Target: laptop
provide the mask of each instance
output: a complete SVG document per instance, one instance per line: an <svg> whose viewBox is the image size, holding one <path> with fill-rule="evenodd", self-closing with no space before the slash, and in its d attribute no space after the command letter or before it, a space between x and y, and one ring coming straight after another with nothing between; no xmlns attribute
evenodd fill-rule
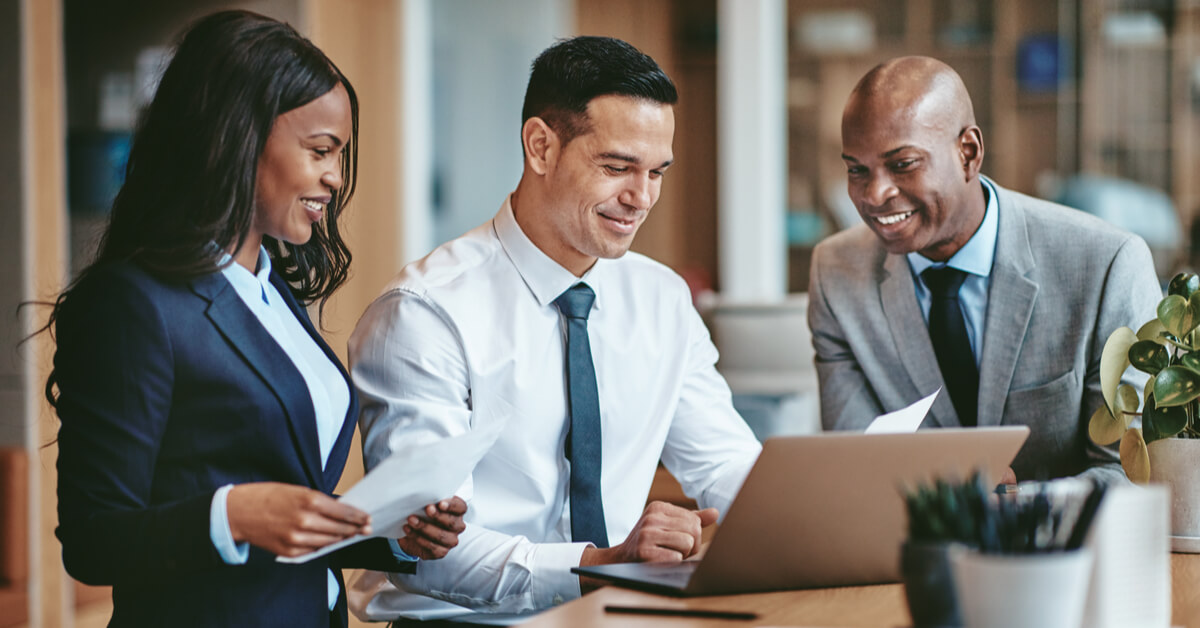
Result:
<svg viewBox="0 0 1200 628"><path fill-rule="evenodd" d="M572 568L574 573L656 593L689 596L729 594L822 587L899 582L899 549L908 531L903 491L936 478L963 479L980 468L990 481L998 481L1028 437L1028 426L995 427L927 429L911 433L871 434L840 432L769 438L701 560L664 563L631 563Z"/></svg>

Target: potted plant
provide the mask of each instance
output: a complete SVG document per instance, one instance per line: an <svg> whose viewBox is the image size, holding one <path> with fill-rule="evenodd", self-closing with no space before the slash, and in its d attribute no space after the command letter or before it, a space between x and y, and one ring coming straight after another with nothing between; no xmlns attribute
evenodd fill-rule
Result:
<svg viewBox="0 0 1200 628"><path fill-rule="evenodd" d="M961 484L952 484L940 479L932 485L921 485L905 495L909 529L907 538L901 549L901 572L905 587L906 601L915 627L960 626L960 614L954 587L949 558L950 548L961 545L976 547L987 490L981 475L977 472L969 481Z"/></svg>
<svg viewBox="0 0 1200 628"><path fill-rule="evenodd" d="M1071 516L1066 516L1064 502L1052 500L1045 483L1032 493L996 495L978 472L958 485L941 480L908 492L905 497L909 520L909 536L902 549L901 568L907 602L915 626L959 626L965 618L968 625L1003 625L1024 611L1028 613L1015 626L1027 621L1056 626L1078 625L1087 588L1090 553L1079 551L1103 496L1104 488L1093 484ZM993 586L1012 589L1013 596L994 596ZM1010 607L1001 614L997 605Z"/></svg>
<svg viewBox="0 0 1200 628"><path fill-rule="evenodd" d="M1119 451L1122 466L1131 481L1142 484L1152 481L1169 484L1172 497L1172 535L1200 537L1200 465L1195 464L1200 456L1200 387L1200 276L1190 273L1180 273L1169 282L1166 296L1158 304L1156 317L1145 324L1136 332L1127 327L1118 328L1106 339L1101 358L1101 386L1105 403L1091 416L1088 435L1095 443L1107 446L1120 441ZM1129 365L1149 375L1140 403L1138 392L1133 386L1120 382Z"/></svg>

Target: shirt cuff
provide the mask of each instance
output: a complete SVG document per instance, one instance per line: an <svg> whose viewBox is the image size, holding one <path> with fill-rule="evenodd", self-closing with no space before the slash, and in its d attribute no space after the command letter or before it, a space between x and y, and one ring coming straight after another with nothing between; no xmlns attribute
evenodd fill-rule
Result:
<svg viewBox="0 0 1200 628"><path fill-rule="evenodd" d="M215 548L224 562L233 565L245 564L248 560L249 552L249 542L235 543L228 521L227 508L227 496L233 487L230 483L218 489L214 494L210 511L210 537Z"/></svg>
<svg viewBox="0 0 1200 628"><path fill-rule="evenodd" d="M531 594L536 608L550 608L581 597L579 577L571 572L570 568L579 566L583 552L592 545L588 543L544 543L535 545L530 557L531 574Z"/></svg>
<svg viewBox="0 0 1200 628"><path fill-rule="evenodd" d="M398 539L389 538L388 543L391 550L396 559L403 562L418 562L419 558L410 555L402 549L398 543Z"/></svg>
<svg viewBox="0 0 1200 628"><path fill-rule="evenodd" d="M327 595L328 607L330 611L334 610L339 597L340 589L337 579L332 570L333 569L327 569Z"/></svg>

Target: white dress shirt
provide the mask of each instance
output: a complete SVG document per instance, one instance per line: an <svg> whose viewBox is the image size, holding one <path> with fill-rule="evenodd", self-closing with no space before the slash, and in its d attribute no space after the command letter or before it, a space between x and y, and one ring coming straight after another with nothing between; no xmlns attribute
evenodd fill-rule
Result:
<svg viewBox="0 0 1200 628"><path fill-rule="evenodd" d="M350 399L349 388L338 369L300 323L270 280L271 263L265 249L260 247L257 272L253 273L237 263L228 264L221 271L245 305L290 359L304 380L314 408L322 468L326 463L348 412ZM233 485L226 485L214 494L210 518L210 535L219 554L227 564L245 564L249 555L249 543L235 544L229 526L226 507L227 496ZM327 574L328 606L333 609L338 598L339 586L331 569Z"/></svg>
<svg viewBox="0 0 1200 628"><path fill-rule="evenodd" d="M521 232L507 199L494 219L404 268L363 316L350 340L351 375L360 394L364 455L369 470L401 446L453 436L489 422L508 421L505 430L459 494L468 500L467 529L445 559L422 562L416 575L390 574L392 584L355 612L373 618L450 618L474 622L507 623L581 595L578 578L569 572L589 544L572 542L568 499L569 467L563 449L569 425L564 373L565 331L552 300L581 280L546 256ZM663 265L631 252L618 259L598 261L582 279L597 293L587 326L597 376L602 422L602 498L610 544L621 544L640 518L659 458L701 505L726 511L761 448L732 406L729 389L714 367L718 355L680 277Z"/></svg>

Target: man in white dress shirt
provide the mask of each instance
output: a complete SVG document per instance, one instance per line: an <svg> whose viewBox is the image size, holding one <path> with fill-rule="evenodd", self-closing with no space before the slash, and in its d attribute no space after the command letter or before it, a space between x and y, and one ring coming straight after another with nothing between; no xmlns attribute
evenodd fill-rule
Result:
<svg viewBox="0 0 1200 628"><path fill-rule="evenodd" d="M443 560L419 563L416 574L361 578L351 602L360 618L396 619L399 626L425 621L503 624L575 598L595 584L570 574L576 565L682 559L698 551L701 531L728 508L761 448L731 404L729 389L714 368L717 353L680 277L666 267L627 249L659 196L662 178L672 162L674 85L651 58L615 38L580 37L556 43L536 59L525 98L521 138L525 155L522 179L493 219L404 268L364 314L350 341L351 373L363 401L360 420L368 469L402 445L450 437L493 422L506 422L503 433L460 493L471 503L458 547ZM704 509L696 511L646 500L659 458ZM586 294L581 311L568 309L568 293Z"/></svg>

